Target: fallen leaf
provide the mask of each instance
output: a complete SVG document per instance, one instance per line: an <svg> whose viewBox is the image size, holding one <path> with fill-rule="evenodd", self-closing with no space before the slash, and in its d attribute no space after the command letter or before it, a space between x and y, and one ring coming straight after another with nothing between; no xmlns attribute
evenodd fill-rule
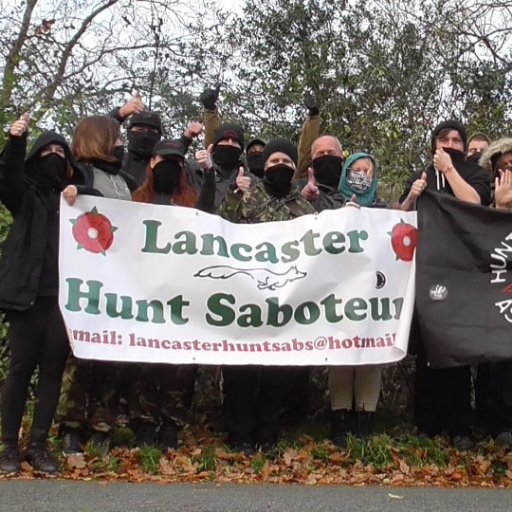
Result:
<svg viewBox="0 0 512 512"><path fill-rule="evenodd" d="M75 468L78 469L83 469L87 467L87 463L86 462L83 454L72 454L74 455L69 455L66 460L66 462L67 466L71 469Z"/></svg>

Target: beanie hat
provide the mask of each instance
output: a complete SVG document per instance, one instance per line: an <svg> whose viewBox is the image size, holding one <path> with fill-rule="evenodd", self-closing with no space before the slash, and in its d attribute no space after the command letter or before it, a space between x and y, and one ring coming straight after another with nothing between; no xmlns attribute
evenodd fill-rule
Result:
<svg viewBox="0 0 512 512"><path fill-rule="evenodd" d="M149 126L158 130L161 135L162 129L161 118L157 113L149 111L142 111L141 113L135 114L129 117L126 126L128 130L132 128L136 125L145 125Z"/></svg>
<svg viewBox="0 0 512 512"><path fill-rule="evenodd" d="M245 144L244 135L243 130L241 126L235 123L222 123L217 129L214 134L213 145L216 146L221 140L226 139L233 139L238 141L242 149Z"/></svg>
<svg viewBox="0 0 512 512"><path fill-rule="evenodd" d="M264 147L265 147L266 143L262 140L257 138L250 140L245 149L246 154L247 153L248 153L251 147L256 145L260 145Z"/></svg>
<svg viewBox="0 0 512 512"><path fill-rule="evenodd" d="M298 154L296 146L291 142L286 139L282 138L278 138L273 140L266 144L263 153L263 160L266 164L266 162L270 156L274 153L280 152L286 154L297 166L298 158Z"/></svg>
<svg viewBox="0 0 512 512"><path fill-rule="evenodd" d="M436 139L441 131L447 128L454 130L458 132L462 140L464 148L464 152L468 151L467 150L467 144L468 144L466 131L462 124L456 120L450 119L442 122L437 125L432 132L431 143L433 153L435 150L435 143Z"/></svg>
<svg viewBox="0 0 512 512"><path fill-rule="evenodd" d="M468 146L474 139L481 140L487 142L487 144L490 144L491 142L490 138L485 134L481 132L476 132L471 135L468 140Z"/></svg>

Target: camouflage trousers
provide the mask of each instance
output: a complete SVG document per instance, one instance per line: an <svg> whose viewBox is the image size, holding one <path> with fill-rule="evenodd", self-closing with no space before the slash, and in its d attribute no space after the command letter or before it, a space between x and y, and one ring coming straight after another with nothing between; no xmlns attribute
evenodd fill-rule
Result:
<svg viewBox="0 0 512 512"><path fill-rule="evenodd" d="M152 423L156 425L170 421L180 425L191 422L190 406L192 398L197 370L196 365L144 364L129 364L123 368L125 386L123 388L123 397L126 402L131 425L136 426L142 423Z"/></svg>
<svg viewBox="0 0 512 512"><path fill-rule="evenodd" d="M56 421L60 424L60 428L76 428L85 431L93 430L103 432L109 432L123 414L121 403L118 383L122 372L122 365L118 363L99 361L80 360L71 356L68 360L64 373L59 404L56 415Z"/></svg>

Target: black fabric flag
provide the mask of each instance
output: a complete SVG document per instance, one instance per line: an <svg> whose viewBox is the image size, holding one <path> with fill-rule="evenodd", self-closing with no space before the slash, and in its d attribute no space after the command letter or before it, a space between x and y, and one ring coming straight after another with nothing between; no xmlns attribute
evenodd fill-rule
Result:
<svg viewBox="0 0 512 512"><path fill-rule="evenodd" d="M512 213L462 202L447 194L427 192L418 200L418 216L419 238L416 256L416 305L421 335L432 367L442 368L481 362L512 360Z"/></svg>

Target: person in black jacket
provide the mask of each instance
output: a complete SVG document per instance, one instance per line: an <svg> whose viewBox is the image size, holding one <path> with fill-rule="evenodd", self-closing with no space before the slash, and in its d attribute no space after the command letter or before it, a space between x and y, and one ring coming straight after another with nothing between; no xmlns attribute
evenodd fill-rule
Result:
<svg viewBox="0 0 512 512"><path fill-rule="evenodd" d="M411 330L411 344L417 355L416 364L414 420L420 432L432 437L446 431L456 448L463 450L472 448L473 444L471 437L471 378L469 366L440 369L430 369L427 355L422 342L420 326L414 316ZM417 200L427 187L454 196L460 200L475 204L489 205L491 200L490 175L478 165L466 160L467 142L466 130L457 120L448 120L438 125L433 131L432 138L433 163L424 171L420 171L411 176L400 199L401 209L408 210L415 208Z"/></svg>
<svg viewBox="0 0 512 512"><path fill-rule="evenodd" d="M29 118L27 113L12 125L7 143L0 157L0 199L13 216L13 223L3 250L0 262L0 308L6 312L10 328L10 341L11 356L8 376L3 388L1 406L2 439L4 450L0 460L0 472L17 473L21 469L18 439L30 381L36 369L40 369L35 395L35 405L27 457L35 470L50 473L58 472L58 466L47 446L47 438L59 397L63 369L69 352L69 342L58 304L58 262L60 194L64 187L73 182L79 189L86 189L85 177L72 155L64 138L53 132L44 132L36 141L25 161Z"/></svg>

